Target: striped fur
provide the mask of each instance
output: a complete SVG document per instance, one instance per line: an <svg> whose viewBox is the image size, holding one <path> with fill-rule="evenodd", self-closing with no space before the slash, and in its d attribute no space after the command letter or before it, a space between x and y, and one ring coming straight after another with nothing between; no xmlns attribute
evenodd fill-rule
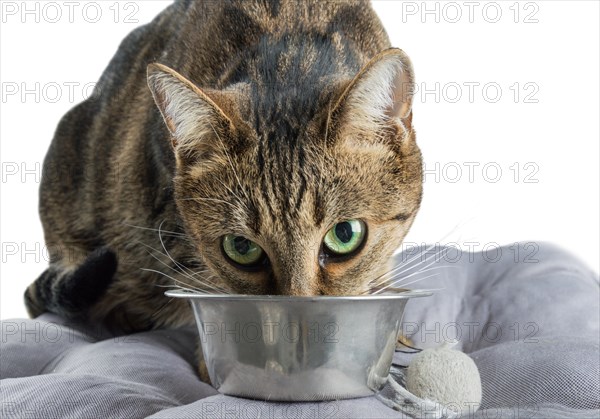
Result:
<svg viewBox="0 0 600 419"><path fill-rule="evenodd" d="M389 39L367 1L203 1L177 1L147 25L135 30L125 39L100 80L95 95L70 111L60 122L46 158L40 193L40 213L51 254L50 268L26 291L26 303L32 316L48 310L73 318L89 318L126 331L187 324L193 320L186 304L163 297L164 286L183 285L212 292L306 295L342 295L366 292L369 281L382 273L413 221L421 201L421 159L411 123L411 97L405 88L413 79L411 63L402 51L390 48ZM332 261L322 250L323 236L336 222L359 217L369 225L366 242L356 257ZM254 272L242 271L224 260L220 238L229 233L243 235L258 243L268 255L269 265Z"/></svg>

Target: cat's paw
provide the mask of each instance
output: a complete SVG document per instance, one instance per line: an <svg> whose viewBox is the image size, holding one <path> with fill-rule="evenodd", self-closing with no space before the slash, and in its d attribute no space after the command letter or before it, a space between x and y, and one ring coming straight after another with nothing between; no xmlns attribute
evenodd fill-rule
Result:
<svg viewBox="0 0 600 419"><path fill-rule="evenodd" d="M201 380L201 381L212 385L208 372L208 370L205 362L204 359L200 359L198 365L198 373Z"/></svg>
<svg viewBox="0 0 600 419"><path fill-rule="evenodd" d="M206 363L204 359L201 344L198 339L196 348L197 370L198 374L201 381L206 383L212 385L209 375Z"/></svg>
<svg viewBox="0 0 600 419"><path fill-rule="evenodd" d="M414 345L413 341L409 338L401 334L398 337L396 345L396 349L400 350L408 348L415 346Z"/></svg>

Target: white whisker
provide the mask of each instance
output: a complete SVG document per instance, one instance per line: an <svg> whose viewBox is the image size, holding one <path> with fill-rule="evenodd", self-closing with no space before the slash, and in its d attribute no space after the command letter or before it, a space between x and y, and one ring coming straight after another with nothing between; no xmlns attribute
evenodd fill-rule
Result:
<svg viewBox="0 0 600 419"><path fill-rule="evenodd" d="M143 230L156 231L160 231L157 229L147 227L139 226L138 226L126 223L122 223L125 225L129 227L131 227ZM185 233L181 233L167 230L162 230L163 233L166 233L177 236L181 236L187 239L187 235Z"/></svg>
<svg viewBox="0 0 600 419"><path fill-rule="evenodd" d="M229 293L221 287L204 278L200 281L193 276L199 274L194 272L184 265L176 261L167 250L161 235L161 227L164 222L160 224L158 231L161 244L166 253L164 253L144 243L139 242L144 246L170 259L179 270L180 271L175 270L175 269L156 257L155 255L149 252L154 258L165 266L177 273L182 275L186 278L199 283L199 285L209 288L219 293ZM180 281L182 283L191 286L190 284ZM203 291L203 290L197 289Z"/></svg>
<svg viewBox="0 0 600 419"><path fill-rule="evenodd" d="M233 207L236 209L240 209L236 205L231 202L214 198L202 197L192 197L188 198L183 198L180 200L185 201L189 200L198 201L204 201L215 202L225 204Z"/></svg>
<svg viewBox="0 0 600 419"><path fill-rule="evenodd" d="M425 272L429 272L442 269L453 268L458 268L456 267L450 266L444 265L446 266L438 266L427 269L422 269L420 270L405 276L399 277L393 277L389 282L395 284L399 286L406 285L401 282L403 281L410 278L414 276Z"/></svg>
<svg viewBox="0 0 600 419"><path fill-rule="evenodd" d="M406 269L398 272L393 275L378 285L381 285L387 282L391 281L405 273L410 271L416 268L420 268L411 274L420 272L432 265L439 262L439 261L435 255L425 259L417 264L413 265ZM448 265L442 265L431 269L439 269L452 268L454 269L459 268L458 266ZM423 266L420 265L427 263L427 265ZM430 261L433 257L434 259L431 263ZM445 257L445 254L440 256Z"/></svg>
<svg viewBox="0 0 600 419"><path fill-rule="evenodd" d="M174 281L175 282L181 282L177 279L163 272L156 270L148 268L139 268L144 271L156 273L164 276ZM194 287L193 287L196 292L201 292L203 291ZM190 285L182 282L183 284L189 287Z"/></svg>
<svg viewBox="0 0 600 419"><path fill-rule="evenodd" d="M433 258L437 259L438 255L437 250L435 253L427 255L430 250L438 244L428 247L425 253L427 256L422 260L414 264L410 265L408 264L418 257L422 257L422 251L420 254L413 257L406 262L398 265L393 269L377 278L373 281L381 280L375 284L371 285L371 287L379 287L389 282L393 278L404 273L416 268L421 264L429 262ZM441 250L442 253L448 249L443 247ZM436 260L430 264L424 267L425 268L436 262ZM384 278L389 275L392 277L389 278ZM399 271L397 271L402 268L406 268Z"/></svg>
<svg viewBox="0 0 600 419"><path fill-rule="evenodd" d="M452 234L472 220L472 218L458 223L446 234L442 238L426 248L423 252L420 248L418 253L394 265L391 269L375 278L370 281L367 290L362 293L366 294L377 288L377 293L389 287L405 280L406 278L423 271L437 261L438 258L444 257L448 251L455 247L449 246L444 246L430 254L431 250L438 246L443 246L439 243L442 242ZM405 277L396 280L399 276L418 268L418 270ZM420 266L427 263L433 258L437 260L432 263L430 263L425 266ZM459 268L456 266L445 266L438 268ZM422 257L425 253L425 258Z"/></svg>
<svg viewBox="0 0 600 419"><path fill-rule="evenodd" d="M191 280L199 282L199 286L206 286L217 292L221 292L223 291L213 284L203 282L198 280L189 275L182 271L178 271L171 266L167 264L149 251L147 252L159 262L177 274L181 274L186 278ZM182 281L178 281L189 286L193 286ZM161 252L159 252L155 249L152 249L159 253L165 255ZM199 287L198 290L202 290ZM146 247L152 248L149 246Z"/></svg>
<svg viewBox="0 0 600 419"><path fill-rule="evenodd" d="M410 282L400 285L406 286L420 281L426 279L433 277L439 276L439 273L434 273L436 274L429 275ZM374 295L378 294L386 289L395 285L404 280L406 278L403 278L382 288L371 294Z"/></svg>

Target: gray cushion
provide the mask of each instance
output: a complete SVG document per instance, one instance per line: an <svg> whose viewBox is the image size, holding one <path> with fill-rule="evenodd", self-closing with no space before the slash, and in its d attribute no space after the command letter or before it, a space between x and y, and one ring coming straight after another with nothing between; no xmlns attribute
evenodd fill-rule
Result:
<svg viewBox="0 0 600 419"><path fill-rule="evenodd" d="M407 283L424 277L409 288L440 288L433 297L408 303L403 328L417 347L430 347L455 338L460 338L459 347L474 359L482 374L483 402L477 417L600 417L599 277L574 257L550 245L520 245L518 254L515 247L502 247L500 258L494 253L459 253L451 249L438 249L437 256L423 248L410 249L397 257ZM367 418L406 417L372 397L319 403L272 403L224 396L197 378L194 365L195 329L151 331L116 338L95 327L69 324L52 314L45 314L36 319L3 320L0 359L0 417L155 417L160 418L193 417L221 418L226 417L312 418L316 417ZM407 365L411 355L396 353L395 362Z"/></svg>

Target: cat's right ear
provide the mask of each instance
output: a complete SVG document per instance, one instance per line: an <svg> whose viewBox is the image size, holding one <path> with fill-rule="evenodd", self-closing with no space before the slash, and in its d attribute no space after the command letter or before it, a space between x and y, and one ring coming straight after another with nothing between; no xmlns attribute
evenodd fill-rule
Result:
<svg viewBox="0 0 600 419"><path fill-rule="evenodd" d="M216 101L224 98L216 92L205 92L176 71L162 64L155 63L149 65L147 69L148 84L155 102L161 113L171 135L171 141L178 155L184 157L192 157L200 153L204 155L218 149L216 142L223 146L222 137L228 137L228 132L233 131L233 123Z"/></svg>

